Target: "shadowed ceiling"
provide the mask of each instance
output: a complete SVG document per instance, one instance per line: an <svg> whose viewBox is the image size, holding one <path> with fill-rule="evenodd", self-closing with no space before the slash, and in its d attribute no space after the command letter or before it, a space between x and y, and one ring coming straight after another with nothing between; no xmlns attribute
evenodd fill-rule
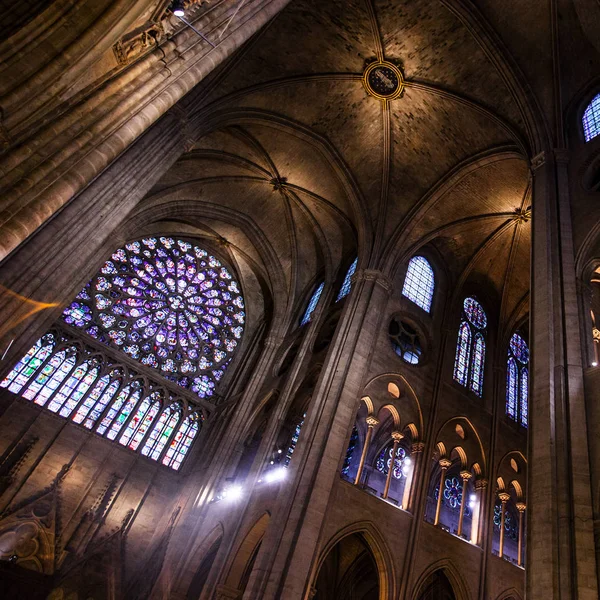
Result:
<svg viewBox="0 0 600 600"><path fill-rule="evenodd" d="M467 282L484 282L503 325L510 328L527 313L529 281L530 209L530 174L527 159L528 133L522 108L503 55L490 53L491 42L482 32L490 28L482 16L477 23L462 21L453 1L427 0L295 0L212 79L193 107L193 117L207 131L155 188L152 198L196 202L212 235L225 237L238 258L260 272L281 315L291 319L319 276L335 277L359 248L371 267L393 275L398 266L425 245L431 245L442 256L458 295ZM366 64L376 59L392 61L401 68L407 85L401 97L384 102L368 95L361 80ZM244 216L243 224L232 222L231 215Z"/></svg>

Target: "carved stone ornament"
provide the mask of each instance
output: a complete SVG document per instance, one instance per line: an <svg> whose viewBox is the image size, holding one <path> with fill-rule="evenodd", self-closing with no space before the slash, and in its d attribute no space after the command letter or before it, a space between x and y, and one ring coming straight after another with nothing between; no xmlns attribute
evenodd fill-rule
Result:
<svg viewBox="0 0 600 600"><path fill-rule="evenodd" d="M366 417L366 422L369 427L375 427L379 422L379 420L375 417L371 416L367 416L369 417Z"/></svg>
<svg viewBox="0 0 600 600"><path fill-rule="evenodd" d="M155 23L150 22L140 31L135 31L127 34L115 43L113 49L119 65L124 66L129 64L159 44L166 35L165 26L165 20Z"/></svg>

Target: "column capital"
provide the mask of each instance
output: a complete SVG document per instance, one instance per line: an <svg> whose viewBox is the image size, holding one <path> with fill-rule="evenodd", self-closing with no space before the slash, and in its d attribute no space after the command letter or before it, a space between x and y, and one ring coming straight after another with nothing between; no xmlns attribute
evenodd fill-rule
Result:
<svg viewBox="0 0 600 600"><path fill-rule="evenodd" d="M395 431L393 431L391 435L392 438L394 442L400 442L404 437L404 436L401 432Z"/></svg>
<svg viewBox="0 0 600 600"><path fill-rule="evenodd" d="M463 480L467 480L467 481L472 478L473 474L469 471L464 470L460 472L460 475Z"/></svg>
<svg viewBox="0 0 600 600"><path fill-rule="evenodd" d="M475 483L474 484L475 490L478 491L487 489L488 485L488 480L483 478L481 479L476 479Z"/></svg>
<svg viewBox="0 0 600 600"><path fill-rule="evenodd" d="M521 513L525 512L526 508L526 504L522 502L517 502L516 505L517 510Z"/></svg>
<svg viewBox="0 0 600 600"><path fill-rule="evenodd" d="M379 285L389 294L391 294L393 290L393 284L391 279L381 271L373 269L361 269L356 272L352 278L352 282L361 280L368 281L372 281Z"/></svg>
<svg viewBox="0 0 600 600"><path fill-rule="evenodd" d="M443 458L439 460L439 464L442 469L447 470L452 464L452 463L449 459L445 458Z"/></svg>
<svg viewBox="0 0 600 600"><path fill-rule="evenodd" d="M424 452L425 447L425 443L421 441L419 442L414 442L411 447L411 452L414 453L420 453Z"/></svg>
<svg viewBox="0 0 600 600"><path fill-rule="evenodd" d="M376 417L372 416L367 416L365 420L366 420L367 426L371 428L376 426L379 422L379 421Z"/></svg>
<svg viewBox="0 0 600 600"><path fill-rule="evenodd" d="M542 151L539 153L531 159L531 167L532 171L536 171L545 164L546 160L546 155L545 151Z"/></svg>
<svg viewBox="0 0 600 600"><path fill-rule="evenodd" d="M498 498L500 499L503 504L509 501L510 499L510 494L506 492L499 492L498 494Z"/></svg>

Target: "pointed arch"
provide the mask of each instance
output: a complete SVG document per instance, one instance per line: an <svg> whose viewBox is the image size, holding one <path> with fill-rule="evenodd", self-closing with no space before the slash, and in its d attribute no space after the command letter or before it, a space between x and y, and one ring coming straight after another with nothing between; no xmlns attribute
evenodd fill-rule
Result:
<svg viewBox="0 0 600 600"><path fill-rule="evenodd" d="M412 600L421 600L421 594L426 591L428 581L433 577L436 572L441 572L448 581L457 600L473 600L463 577L458 569L450 559L443 559L433 563L425 569L413 587Z"/></svg>

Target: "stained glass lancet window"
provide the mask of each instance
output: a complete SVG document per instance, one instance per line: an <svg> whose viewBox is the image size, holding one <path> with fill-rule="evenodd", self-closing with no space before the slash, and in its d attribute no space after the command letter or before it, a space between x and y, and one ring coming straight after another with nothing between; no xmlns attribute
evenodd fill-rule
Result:
<svg viewBox="0 0 600 600"><path fill-rule="evenodd" d="M600 135L600 92L591 101L584 112L582 120L585 141L587 142Z"/></svg>
<svg viewBox="0 0 600 600"><path fill-rule="evenodd" d="M211 396L242 336L245 322L244 303L239 286L228 269L216 258L189 241L167 237L152 237L129 243L116 251L64 312L63 318L66 323L82 330L105 344L120 349L134 359L159 371L161 375L196 393L201 397Z"/></svg>
<svg viewBox="0 0 600 600"><path fill-rule="evenodd" d="M285 467L289 466L291 459L299 439L301 431L304 421L306 417L306 413L304 413L301 420L296 425L288 447L284 461L284 465Z"/></svg>
<svg viewBox="0 0 600 600"><path fill-rule="evenodd" d="M349 294L351 287L351 279L355 272L357 267L358 259L357 257L350 266L347 272L335 302L339 301Z"/></svg>
<svg viewBox="0 0 600 600"><path fill-rule="evenodd" d="M507 364L506 397L506 411L508 416L526 428L528 424L528 391L529 375L528 371L529 363L529 349L527 344L521 335L515 332L511 338L509 345Z"/></svg>
<svg viewBox="0 0 600 600"><path fill-rule="evenodd" d="M482 397L486 344L485 339L487 324L487 316L480 303L474 297L467 297L463 303L463 311L462 320L459 328L454 367L454 379L461 385L467 387L479 396Z"/></svg>
<svg viewBox="0 0 600 600"><path fill-rule="evenodd" d="M402 292L403 295L427 312L430 312L435 284L433 271L428 261L423 256L415 256L410 260Z"/></svg>
<svg viewBox="0 0 600 600"><path fill-rule="evenodd" d="M315 291L312 296L305 312L300 323L301 327L307 323L310 322L313 313L317 305L324 288L324 282L322 282Z"/></svg>

